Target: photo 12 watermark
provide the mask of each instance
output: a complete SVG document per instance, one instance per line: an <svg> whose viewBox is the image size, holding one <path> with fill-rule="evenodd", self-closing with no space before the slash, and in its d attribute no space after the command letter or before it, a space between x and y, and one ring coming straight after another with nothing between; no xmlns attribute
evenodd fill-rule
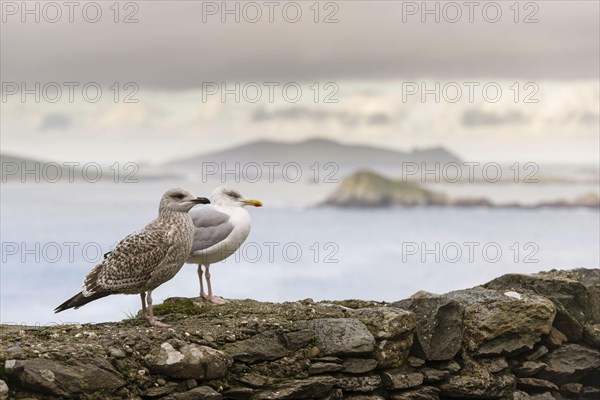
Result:
<svg viewBox="0 0 600 400"><path fill-rule="evenodd" d="M200 166L201 180L204 183L217 180L223 183L239 183L241 182L250 183L266 182L273 183L277 181L282 181L288 183L309 182L314 183L337 183L340 181L338 175L340 169L338 164L334 162L321 162L303 163L292 161L285 162L275 161L265 161L263 162L247 162L243 163L239 162L202 162Z"/></svg>
<svg viewBox="0 0 600 400"><path fill-rule="evenodd" d="M311 21L316 24L336 24L340 22L340 2L332 1L218 1L201 1L201 23L234 23L238 24L243 23L249 24L266 23L282 23L295 24L304 21Z"/></svg>
<svg viewBox="0 0 600 400"><path fill-rule="evenodd" d="M402 162L400 169L400 176L403 183L411 182L426 183L523 183L531 184L540 183L539 175L540 165L534 162L515 162L510 164L495 162L452 162L441 163L439 162L432 163Z"/></svg>
<svg viewBox="0 0 600 400"><path fill-rule="evenodd" d="M496 264L500 262L511 263L539 263L537 256L540 250L539 244L533 241L523 242L525 243L515 242L508 244L501 244L495 241L485 242L472 241L458 242L453 241L449 242L420 242L401 242L402 263L445 263L458 264L456 263L468 264L481 263Z"/></svg>
<svg viewBox="0 0 600 400"><path fill-rule="evenodd" d="M139 163L131 162L116 162L104 166L97 162L62 162L12 161L0 161L1 183L15 182L26 183L94 183L103 182L126 183L139 183L138 173L140 168Z"/></svg>
<svg viewBox="0 0 600 400"><path fill-rule="evenodd" d="M449 24L482 22L494 24L504 21L511 21L516 24L536 24L540 22L540 3L531 1L411 1L401 1L401 23L445 23Z"/></svg>
<svg viewBox="0 0 600 400"><path fill-rule="evenodd" d="M77 23L81 22L95 24L106 21L116 23L135 24L140 22L140 5L144 2L132 1L2 1L0 4L1 20L3 24L14 23L34 23L38 24Z"/></svg>
<svg viewBox="0 0 600 400"><path fill-rule="evenodd" d="M517 82L473 81L464 81L460 82L454 81L403 81L401 87L402 103L414 102L429 103L456 103L460 102L477 103L499 103L503 98L516 103L529 104L535 104L539 103L538 94L540 90L540 85L536 82Z"/></svg>
<svg viewBox="0 0 600 400"><path fill-rule="evenodd" d="M223 255L221 263L226 262L225 257L229 262L254 264L261 263L273 264L277 263L284 264L288 263L309 262L317 264L323 264L339 263L340 245L334 241L319 242L277 241L269 241L267 242L246 242L239 246L232 244L221 243L214 246L211 255ZM3 264L15 263L22 264L52 264L99 263L109 259L118 242L106 248L97 242L81 242L75 241L53 242L28 242L2 241L1 246L1 260ZM226 257L233 253L231 257Z"/></svg>
<svg viewBox="0 0 600 400"><path fill-rule="evenodd" d="M339 85L335 82L314 82L307 86L296 82L278 82L268 81L266 82L202 82L202 103L217 100L223 103L231 102L236 103L253 103L264 102L273 103L278 102L297 103L303 99L311 101L315 103L339 103L339 98L337 97L339 90Z"/></svg>
<svg viewBox="0 0 600 400"><path fill-rule="evenodd" d="M22 103L57 103L62 101L70 103L82 102L91 103L97 103L104 98L108 98L115 103L139 103L138 99L139 85L135 82L127 82L123 83L115 82L105 88L97 82L22 82L5 82L3 81L1 85L1 95L2 103L18 101Z"/></svg>

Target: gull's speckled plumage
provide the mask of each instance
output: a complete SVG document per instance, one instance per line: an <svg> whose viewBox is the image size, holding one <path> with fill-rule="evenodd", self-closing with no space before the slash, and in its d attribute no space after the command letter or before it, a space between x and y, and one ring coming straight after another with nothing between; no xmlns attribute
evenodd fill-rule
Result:
<svg viewBox="0 0 600 400"><path fill-rule="evenodd" d="M174 277L182 267L191 250L194 228L188 212L195 204L207 204L208 200L204 198L196 198L183 189L171 189L164 194L161 200L158 217L141 230L124 238L112 252L106 254L104 259L92 269L85 279L82 291L55 309L56 313L71 308L78 308L93 300L113 294L142 294L142 310L146 310L145 301L147 291L148 293L148 304L151 308L151 291ZM154 318L150 315L152 324Z"/></svg>

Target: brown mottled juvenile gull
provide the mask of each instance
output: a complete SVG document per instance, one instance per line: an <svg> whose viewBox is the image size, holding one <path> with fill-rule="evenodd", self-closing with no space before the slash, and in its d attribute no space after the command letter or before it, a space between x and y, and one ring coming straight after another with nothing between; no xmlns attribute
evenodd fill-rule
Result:
<svg viewBox="0 0 600 400"><path fill-rule="evenodd" d="M159 208L159 216L139 231L124 238L113 251L107 254L102 262L96 265L86 277L83 286L84 290L69 299L55 309L56 313L72 308L76 309L94 300L113 294L140 294L142 303L142 314L153 326L167 326L157 321L153 314L151 292L159 286L174 277L181 268L191 249L194 228L188 212L196 204L208 204L209 200L202 197L196 197L184 189L171 189L162 196Z"/></svg>
<svg viewBox="0 0 600 400"><path fill-rule="evenodd" d="M228 302L221 297L213 295L209 268L211 264L224 260L235 252L241 246L248 236L251 225L250 215L243 207L247 205L258 207L263 206L260 201L245 198L239 191L227 186L215 188L210 198L212 204L193 208L190 212L194 227L194 237L191 252L185 263L198 264L198 275L200 283L200 296L216 304L222 304ZM208 294L204 292L202 264L204 265Z"/></svg>

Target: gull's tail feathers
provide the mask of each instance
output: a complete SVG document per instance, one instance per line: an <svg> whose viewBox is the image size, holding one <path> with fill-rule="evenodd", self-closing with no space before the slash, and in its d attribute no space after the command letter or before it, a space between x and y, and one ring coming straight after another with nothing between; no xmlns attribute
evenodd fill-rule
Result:
<svg viewBox="0 0 600 400"><path fill-rule="evenodd" d="M89 296L84 296L82 291L78 293L54 309L54 313L58 313L68 309L73 308L77 309L82 306L90 302L107 296L112 293L94 293Z"/></svg>

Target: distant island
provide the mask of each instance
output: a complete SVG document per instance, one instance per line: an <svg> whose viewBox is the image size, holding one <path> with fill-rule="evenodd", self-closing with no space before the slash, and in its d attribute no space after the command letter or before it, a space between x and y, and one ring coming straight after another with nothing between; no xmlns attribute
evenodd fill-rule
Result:
<svg viewBox="0 0 600 400"><path fill-rule="evenodd" d="M580 207L591 208L600 208L600 199L596 193L589 193L579 197L571 202L564 200L549 201L532 205L523 205L518 203L504 204L496 204L485 198L451 198L442 192L429 190L421 187L416 183L392 179L368 170L360 170L343 179L336 189L321 205L344 207L367 207L414 206L439 206L472 207L523 208L551 207L558 208Z"/></svg>
<svg viewBox="0 0 600 400"><path fill-rule="evenodd" d="M249 163L278 162L284 164L290 162L295 162L301 165L311 165L317 162L321 163L332 162L337 163L341 168L348 167L396 167L406 162L427 163L435 163L462 162L459 157L442 147L436 147L421 149L415 149L409 152L405 152L366 145L345 144L330 140L317 138L297 142L287 142L263 140L252 142L221 151L198 155L193 157L173 161L163 165L166 167L186 169L200 169L203 163L213 162L230 164L237 163Z"/></svg>

